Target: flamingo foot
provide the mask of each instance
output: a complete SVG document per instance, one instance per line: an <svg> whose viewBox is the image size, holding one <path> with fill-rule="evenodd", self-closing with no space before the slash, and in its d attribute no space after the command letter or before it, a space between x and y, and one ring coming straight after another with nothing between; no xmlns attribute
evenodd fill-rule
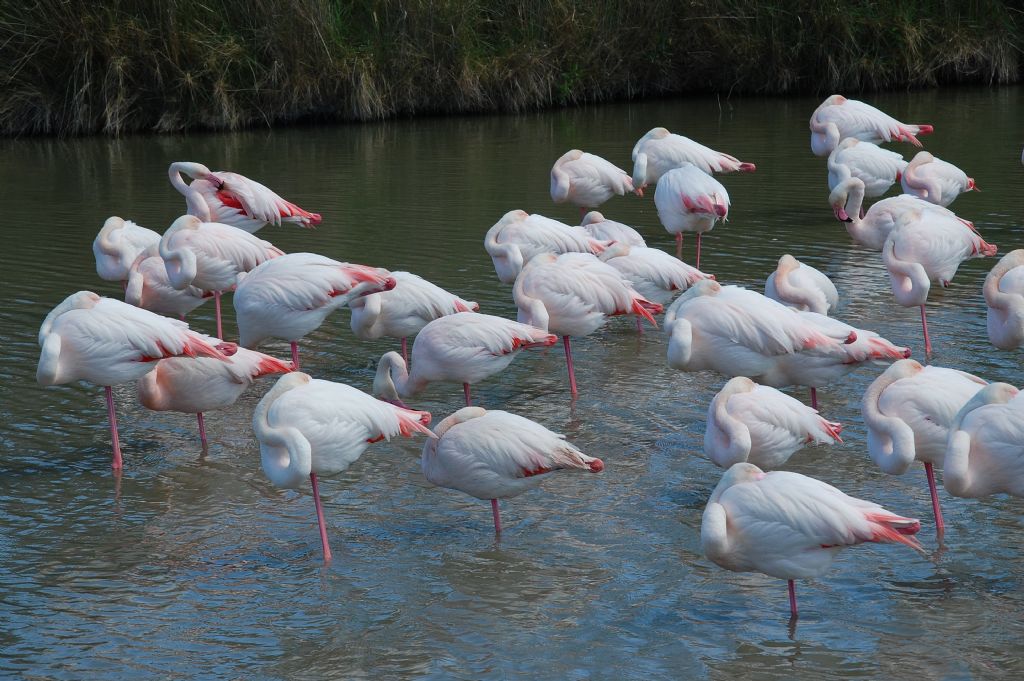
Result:
<svg viewBox="0 0 1024 681"><path fill-rule="evenodd" d="M491 499L492 513L496 535L500 535L501 531L500 513L497 499Z"/></svg>
<svg viewBox="0 0 1024 681"><path fill-rule="evenodd" d="M323 512L318 487L317 477L315 473L311 473L310 478L312 486L315 505L323 552L324 562L330 562L332 558L327 536Z"/></svg>
<svg viewBox="0 0 1024 681"><path fill-rule="evenodd" d="M936 531L937 537L940 542L944 536L944 522L939 502L933 464L930 462L925 462L925 469L931 496L933 512L936 523Z"/></svg>
<svg viewBox="0 0 1024 681"><path fill-rule="evenodd" d="M122 470L123 462L122 455L119 443L119 437L117 427L116 415L114 405L111 386L105 386L105 395L108 411L108 419L111 431L113 453L111 466L116 471Z"/></svg>
<svg viewBox="0 0 1024 681"><path fill-rule="evenodd" d="M570 383L571 393L573 397L578 395L577 385L576 383L569 336L563 336L563 342L567 364L568 372Z"/></svg>

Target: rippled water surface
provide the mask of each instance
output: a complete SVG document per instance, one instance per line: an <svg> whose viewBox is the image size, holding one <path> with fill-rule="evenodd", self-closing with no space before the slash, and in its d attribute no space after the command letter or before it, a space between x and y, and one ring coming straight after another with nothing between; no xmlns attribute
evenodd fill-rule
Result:
<svg viewBox="0 0 1024 681"><path fill-rule="evenodd" d="M561 352L522 355L502 376L474 388L475 401L532 417L607 462L602 475L558 477L503 505L506 530L496 542L487 503L429 485L419 471L420 440L376 444L344 474L321 484L335 559L323 565L310 492L278 490L263 476L249 418L268 381L258 385L229 410L207 414L210 450L201 451L193 417L142 409L130 384L114 389L126 462L120 482L113 478L102 390L85 384L42 389L34 382L39 324L52 306L79 288L119 296L119 287L96 278L90 244L106 216L117 214L161 232L185 207L164 172L172 160L195 160L253 177L325 218L316 231L269 227L259 234L284 249L416 272L502 316L515 316L510 287L498 283L482 244L484 232L508 210L520 208L574 223L577 209L550 203L549 167L567 148L583 148L628 168L634 140L659 124L757 164L757 173L723 177L733 202L730 220L705 239L702 266L720 281L759 288L781 254L790 252L831 275L843 296L838 316L922 353L918 312L895 306L879 255L854 247L828 207L825 162L809 152L807 120L820 99L669 100L517 116L431 119L350 126L124 139L26 140L0 142L4 224L0 417L3 423L0 506L0 676L57 679L159 678L294 679L320 678L615 679L1020 678L1024 635L1021 503L1014 498L943 499L948 525L945 550L925 558L898 546L862 546L846 551L826 576L800 583L801 619L790 627L785 582L760 575L725 572L702 557L699 539L701 512L721 473L701 453L706 407L725 379L712 373L682 374L667 367L663 335L618 320L575 345L580 398L570 402ZM1022 246L1021 89L961 90L876 95L869 100L903 120L935 124L926 146L974 175L982 192L962 196L952 207L1004 251ZM787 466L926 521L921 536L930 552L936 549L923 470L886 477L868 459L858 399L882 367L869 367L820 392L822 413L845 424L843 446L806 449ZM1018 353L996 350L987 342L980 286L993 260L965 262L949 290L933 292L929 304L935 363L1018 384L1024 383ZM346 309L332 318L304 346L304 371L369 390L377 358L394 344L353 338ZM653 246L672 250L649 196L618 198L601 208L608 217L637 226ZM460 387L435 383L416 405L442 418L461 404ZM194 327L213 332L212 305L189 318ZM228 302L227 337L236 333ZM286 344L267 350L285 358Z"/></svg>

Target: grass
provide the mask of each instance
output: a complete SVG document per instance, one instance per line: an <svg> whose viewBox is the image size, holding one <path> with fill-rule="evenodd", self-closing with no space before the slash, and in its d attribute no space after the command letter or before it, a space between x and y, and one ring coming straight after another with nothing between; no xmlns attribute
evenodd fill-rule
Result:
<svg viewBox="0 0 1024 681"><path fill-rule="evenodd" d="M481 0L109 0L4 0L0 5L0 135L70 134L226 129L309 120L364 120L428 113L510 111L691 92L848 94L877 89L933 86L945 83L1007 83L1019 80L1024 16L1009 0L946 1L782 0L618 0L534 0L485 2Z"/></svg>

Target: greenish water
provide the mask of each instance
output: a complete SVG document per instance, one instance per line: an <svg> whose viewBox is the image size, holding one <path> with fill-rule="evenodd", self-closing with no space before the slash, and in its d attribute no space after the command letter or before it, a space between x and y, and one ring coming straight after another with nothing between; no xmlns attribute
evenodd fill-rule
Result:
<svg viewBox="0 0 1024 681"><path fill-rule="evenodd" d="M3 421L0 495L0 676L55 679L159 678L292 679L320 678L761 679L1020 677L1022 628L1021 505L1015 498L953 499L942 493L947 522L946 549L926 559L900 547L863 546L846 551L827 576L800 584L801 619L790 629L784 582L759 575L725 572L702 557L699 541L701 511L721 472L701 454L705 409L725 379L712 373L684 374L667 368L664 337L619 320L574 346L581 397L571 403L560 351L520 356L502 376L474 387L474 401L534 418L607 463L602 476L563 476L503 505L504 534L496 543L487 504L428 484L419 471L420 440L376 444L342 476L321 483L335 560L322 564L310 493L277 490L263 477L250 412L270 382L260 384L230 409L206 415L211 447L202 453L192 417L142 409L130 384L114 389L126 462L119 484L109 470L109 438L101 389L83 384L43 389L34 384L38 325L52 306L79 288L119 296L118 285L97 280L90 245L105 217L116 214L161 232L185 207L165 178L170 161L193 160L247 174L325 218L316 231L269 227L259 233L286 251L312 251L344 260L413 271L500 315L515 316L510 287L498 283L481 242L488 227L514 207L573 222L576 208L552 205L547 193L549 167L567 148L580 147L626 167L636 138L659 124L757 164L757 173L721 177L734 202L729 221L705 238L701 265L721 281L758 288L786 251L830 274L843 296L838 317L923 353L917 311L895 306L879 255L854 247L828 207L825 162L810 154L807 120L819 99L666 100L511 117L447 118L221 135L4 141L0 172L8 245L2 256L0 417ZM951 205L1004 252L1022 246L1020 146L1024 91L969 89L878 95L869 100L903 120L935 124L926 148L967 170L982 188ZM887 477L867 458L859 397L882 367L868 367L819 393L823 414L844 424L844 445L798 453L787 466L926 522L921 536L929 551L936 549L923 470ZM986 339L981 283L994 260L972 260L928 302L935 363L1022 385L1019 354L995 350ZM303 368L314 375L369 389L377 358L394 343L356 341L343 310L303 344ZM609 217L636 226L654 247L674 249L648 196L612 200L601 209ZM415 405L441 419L462 403L459 386L436 384ZM189 317L195 328L213 331L212 305ZM235 337L229 303L226 336ZM281 342L267 351L287 357Z"/></svg>

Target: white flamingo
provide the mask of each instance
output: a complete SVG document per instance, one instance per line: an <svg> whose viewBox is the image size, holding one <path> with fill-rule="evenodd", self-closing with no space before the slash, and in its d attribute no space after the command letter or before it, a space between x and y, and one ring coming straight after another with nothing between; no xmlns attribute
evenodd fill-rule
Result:
<svg viewBox="0 0 1024 681"><path fill-rule="evenodd" d="M754 571L788 581L791 616L798 617L794 579L818 577L826 572L841 549L866 542L901 543L923 553L922 547L913 536L921 528L918 520L897 515L872 502L849 496L831 485L797 473L782 471L765 472L751 463L737 463L726 472L712 493L703 514L701 529L701 542L705 555L720 567L737 572Z"/></svg>
<svg viewBox="0 0 1024 681"><path fill-rule="evenodd" d="M106 220L93 242L93 252L95 257L97 274L102 279L108 281L127 281L129 269L140 254L160 241L161 237L158 233L116 216L112 216Z"/></svg>
<svg viewBox="0 0 1024 681"><path fill-rule="evenodd" d="M591 211L582 217L580 226L593 238L602 241L624 243L630 246L643 246L647 245L641 234L633 228L622 223L607 219L603 214L597 211Z"/></svg>
<svg viewBox="0 0 1024 681"><path fill-rule="evenodd" d="M1024 498L1024 401L1015 387L1004 383L992 383L976 393L954 418L943 462L943 483L948 492L956 497L974 498L1002 493Z"/></svg>
<svg viewBox="0 0 1024 681"><path fill-rule="evenodd" d="M632 179L625 171L601 157L574 148L562 155L554 164L551 171L550 192L552 200L557 204L569 202L579 207L582 213L599 206L614 196L621 196L634 191Z"/></svg>
<svg viewBox="0 0 1024 681"><path fill-rule="evenodd" d="M509 284L513 283L526 263L538 254L551 253L582 252L596 254L601 253L610 242L594 238L584 229L567 225L538 214L529 214L521 210L513 210L505 214L486 234L484 243L486 251L490 255L500 282Z"/></svg>
<svg viewBox="0 0 1024 681"><path fill-rule="evenodd" d="M696 282L705 279L714 279L713 275L706 274L662 250L640 246L629 246L623 243L616 243L600 255L600 259L618 270L621 274L644 299L663 305L669 303L677 294L683 292Z"/></svg>
<svg viewBox="0 0 1024 681"><path fill-rule="evenodd" d="M987 307L987 327L989 339L996 348L1007 350L1014 349L1024 344L1024 249L1017 249L1006 254L992 269L987 276L983 286L983 292Z"/></svg>
<svg viewBox="0 0 1024 681"><path fill-rule="evenodd" d="M933 126L924 124L904 124L872 106L858 100L851 100L837 94L829 97L815 110L810 119L811 141L812 152L818 156L826 156L836 147L843 138L852 137L865 141L875 143L895 141L906 141L918 146L922 146L916 136L933 132Z"/></svg>
<svg viewBox="0 0 1024 681"><path fill-rule="evenodd" d="M854 242L871 250L880 251L887 237L896 226L909 219L916 219L918 212L941 220L950 219L957 220L974 231L973 223L958 217L955 213L943 207L906 194L886 198L873 204L861 218L860 208L863 195L855 192L850 194L845 204L836 203L833 207L837 217L844 222L847 230Z"/></svg>
<svg viewBox="0 0 1024 681"><path fill-rule="evenodd" d="M785 254L779 258L777 269L768 276L765 286L765 296L795 309L810 311L825 315L835 311L839 298L837 289L828 277L816 269L798 260L791 255Z"/></svg>
<svg viewBox="0 0 1024 681"><path fill-rule="evenodd" d="M731 155L716 151L684 136L672 133L663 127L656 127L646 133L635 145L632 151L634 166L632 179L635 187L641 189L658 182L665 173L685 163L691 163L706 173L753 172L757 167L752 163L741 162Z"/></svg>
<svg viewBox="0 0 1024 681"><path fill-rule="evenodd" d="M370 444L397 436L410 436L418 432L434 437L427 427L431 419L429 412L405 409L378 400L346 384L314 379L305 373L296 372L282 376L256 407L251 423L259 444L263 471L273 484L281 488L297 489L308 479L311 483L325 562L332 559L319 492L318 477L336 475L345 470L360 457Z"/></svg>
<svg viewBox="0 0 1024 681"><path fill-rule="evenodd" d="M666 231L676 236L677 258L682 259L683 232L695 232L697 236L695 267L700 268L700 257L701 235L711 230L718 220L726 221L730 204L728 193L721 183L692 164L685 163L662 176L657 185L654 198L659 218Z"/></svg>
<svg viewBox="0 0 1024 681"><path fill-rule="evenodd" d="M830 205L846 205L850 192L856 192L862 197L875 197L883 195L899 180L907 164L901 155L895 152L881 148L874 144L850 137L843 140L829 155L827 163L828 171L828 184L830 191ZM864 207L859 207L859 217L864 218Z"/></svg>
<svg viewBox="0 0 1024 681"><path fill-rule="evenodd" d="M479 499L491 501L495 532L500 535L501 527L498 500L511 498L537 486L559 470L601 472L605 467L601 460L584 454L562 436L529 419L508 412L466 406L444 419L434 428L437 438L425 441L421 462L422 470L427 480L438 486L461 491Z"/></svg>
<svg viewBox="0 0 1024 681"><path fill-rule="evenodd" d="M902 174L901 184L904 192L932 203L945 207L952 203L961 193L977 190L975 181L959 168L952 164L937 158L927 151L920 151L910 162Z"/></svg>
<svg viewBox="0 0 1024 681"><path fill-rule="evenodd" d="M139 255L128 271L125 292L125 302L158 314L183 318L196 308L211 299L214 294L191 285L179 290L172 285L168 276L164 261L159 255L156 247L151 247Z"/></svg>

